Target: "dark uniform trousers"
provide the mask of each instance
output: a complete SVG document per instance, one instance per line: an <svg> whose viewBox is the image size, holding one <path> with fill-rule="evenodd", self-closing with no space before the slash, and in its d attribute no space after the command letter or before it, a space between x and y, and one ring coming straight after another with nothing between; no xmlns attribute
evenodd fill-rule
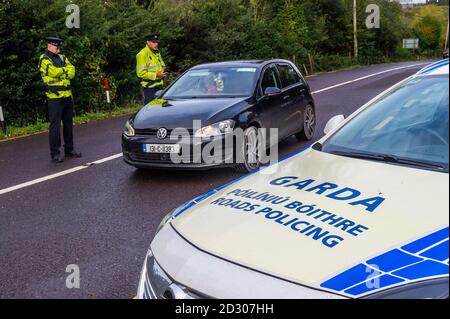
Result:
<svg viewBox="0 0 450 319"><path fill-rule="evenodd" d="M63 97L65 98L48 99L48 108L50 125L49 130L49 139L51 155L57 155L60 153L61 141L61 135L60 131L61 127L61 120L63 123L64 151L69 152L73 151L73 104L72 97Z"/></svg>
<svg viewBox="0 0 450 319"><path fill-rule="evenodd" d="M157 86L159 87L149 88L143 87L144 99L144 105L146 105L153 100L154 96L156 92L163 89L161 86Z"/></svg>

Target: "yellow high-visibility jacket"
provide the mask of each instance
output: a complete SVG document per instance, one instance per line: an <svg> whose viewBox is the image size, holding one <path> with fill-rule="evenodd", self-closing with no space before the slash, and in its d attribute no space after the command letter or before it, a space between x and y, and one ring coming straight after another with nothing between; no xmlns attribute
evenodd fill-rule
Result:
<svg viewBox="0 0 450 319"><path fill-rule="evenodd" d="M53 99L57 98L70 97L72 94L70 87L70 80L74 78L75 74L75 68L70 62L64 55L59 55L53 58L60 58L62 63L57 63L62 66L56 66L51 57L47 53L40 55L39 66L39 70L41 74L44 84L47 86L47 90L46 94L48 98Z"/></svg>
<svg viewBox="0 0 450 319"><path fill-rule="evenodd" d="M165 64L161 56L160 52L154 52L146 45L136 56L136 73L138 77L141 81L141 86L144 87L150 88L163 85L163 79L157 77L157 73L165 70Z"/></svg>

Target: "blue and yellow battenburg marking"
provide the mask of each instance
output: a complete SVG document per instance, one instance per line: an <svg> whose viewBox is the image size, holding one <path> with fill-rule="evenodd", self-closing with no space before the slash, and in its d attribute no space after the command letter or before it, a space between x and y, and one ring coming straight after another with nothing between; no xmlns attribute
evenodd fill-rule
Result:
<svg viewBox="0 0 450 319"><path fill-rule="evenodd" d="M321 287L345 293L354 297L374 292L376 290L384 289L393 285L439 276L448 276L449 270L449 227L446 227L400 247L391 250L372 258L345 271L322 283ZM377 279L378 285L372 284L375 278Z"/></svg>

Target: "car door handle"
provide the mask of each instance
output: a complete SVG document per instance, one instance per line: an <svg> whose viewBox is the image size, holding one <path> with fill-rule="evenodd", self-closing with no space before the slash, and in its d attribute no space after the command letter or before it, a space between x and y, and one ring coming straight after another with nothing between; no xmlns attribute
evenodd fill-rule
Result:
<svg viewBox="0 0 450 319"><path fill-rule="evenodd" d="M290 98L290 95L285 95L283 98L283 100L286 100Z"/></svg>

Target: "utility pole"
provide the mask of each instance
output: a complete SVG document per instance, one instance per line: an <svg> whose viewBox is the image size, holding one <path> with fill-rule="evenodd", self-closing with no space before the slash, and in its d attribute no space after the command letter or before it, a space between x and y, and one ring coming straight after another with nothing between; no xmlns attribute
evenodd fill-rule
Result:
<svg viewBox="0 0 450 319"><path fill-rule="evenodd" d="M444 50L448 48L448 44L449 32L449 21L448 21L446 34L445 41Z"/></svg>
<svg viewBox="0 0 450 319"><path fill-rule="evenodd" d="M357 5L356 1L358 0L353 0L353 23L354 41L354 55L355 59L358 59L358 47L357 30L357 10Z"/></svg>

